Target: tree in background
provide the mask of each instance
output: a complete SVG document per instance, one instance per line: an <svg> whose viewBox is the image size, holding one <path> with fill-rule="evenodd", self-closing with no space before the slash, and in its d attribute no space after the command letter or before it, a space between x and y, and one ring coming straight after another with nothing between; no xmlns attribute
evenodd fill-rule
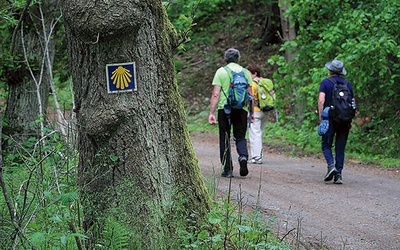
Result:
<svg viewBox="0 0 400 250"><path fill-rule="evenodd" d="M293 23L293 18L289 15L286 13L288 9L288 8L291 4L291 0L281 0L279 1L282 33L282 40L283 42L287 42L289 43L295 41L296 37L296 30ZM288 48L286 48L285 53L285 58L287 62L293 61L296 55L294 51L292 51Z"/></svg>
<svg viewBox="0 0 400 250"><path fill-rule="evenodd" d="M209 198L204 185L187 129L183 107L174 78L174 69L172 59L172 50L177 44L176 33L166 16L160 0L147 0L138 2L117 0L109 1L63 0L63 12L74 85L79 141L78 147L80 155L78 180L80 187L85 216L84 227L90 237L89 248L92 248L102 233L104 218L110 218L123 226L131 233L130 249L170 249L177 231L176 225L187 225L189 216L193 213L202 218L209 206ZM106 64L135 62L137 91L129 92L107 93Z"/></svg>
<svg viewBox="0 0 400 250"><path fill-rule="evenodd" d="M36 3L29 0L25 1L16 1L13 5L9 5L3 10L4 14L3 25L8 25L10 32L7 38L3 42L4 47L9 49L3 51L2 64L2 78L5 79L8 85L8 95L7 104L5 112L5 119L4 133L20 143L32 136L39 138L43 138L49 98L50 93L54 94L56 100L52 67L55 50L55 34L60 26L58 22L61 16L58 0L47 0ZM62 117L58 108L58 118ZM58 119L61 124L64 119ZM60 127L64 135L63 127Z"/></svg>
<svg viewBox="0 0 400 250"><path fill-rule="evenodd" d="M275 60L270 60L271 63L277 63L281 66L275 78L285 86L291 86L281 90L287 116L295 115L294 120L302 121L305 126L314 126L317 119L315 112L319 83L326 75L325 63L335 58L342 59L348 72L347 79L354 85L358 109L358 118L368 121L360 123L364 126L358 131L360 135L358 139L364 145L356 147L359 153L371 154L382 153L398 157L400 144L399 138L400 134L399 124L400 118L398 105L400 101L400 87L398 83L400 76L400 51L399 47L400 39L398 31L400 27L400 3L396 1L349 1L307 0L303 1L293 1L288 13L293 17L297 32L296 40L292 42L286 42L282 48L296 48L296 58L291 62ZM368 147L372 151L365 151Z"/></svg>

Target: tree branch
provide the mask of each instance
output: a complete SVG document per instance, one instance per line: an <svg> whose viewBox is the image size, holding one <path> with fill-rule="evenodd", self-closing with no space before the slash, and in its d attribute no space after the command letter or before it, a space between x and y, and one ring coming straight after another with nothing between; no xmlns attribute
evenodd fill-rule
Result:
<svg viewBox="0 0 400 250"><path fill-rule="evenodd" d="M24 8L21 14L17 25L13 32L11 46L10 50L10 54L13 55L15 46L15 38L17 33L20 28L24 18L30 5L32 1L33 0L27 0L25 4Z"/></svg>
<svg viewBox="0 0 400 250"><path fill-rule="evenodd" d="M2 147L0 146L0 185L2 189L3 195L9 211L10 217L11 222L14 227L15 233L12 239L21 233L20 229L19 224L17 221L17 215L16 211L12 205L12 202L8 192L4 177L4 171L3 173L4 168L4 164L2 156ZM3 145L2 144L2 117L3 115L1 111L0 114L0 145Z"/></svg>

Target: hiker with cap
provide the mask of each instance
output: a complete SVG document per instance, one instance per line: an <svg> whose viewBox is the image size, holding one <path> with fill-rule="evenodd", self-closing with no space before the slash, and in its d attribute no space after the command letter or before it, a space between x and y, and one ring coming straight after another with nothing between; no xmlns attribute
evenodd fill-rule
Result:
<svg viewBox="0 0 400 250"><path fill-rule="evenodd" d="M240 57L240 53L236 48L231 48L225 51L224 57L227 64L217 70L212 81L213 89L210 101L210 111L208 120L210 124L216 124L217 120L214 114L216 110L218 115L219 139L220 158L223 169L222 177L233 178L233 166L230 147L231 129L233 126L233 134L237 152L239 156L238 160L240 167L240 176L247 176L249 171L247 167L248 153L246 136L248 117L248 111L252 112L247 105L251 99L251 88L252 80L249 71L245 68L238 64ZM233 75L240 78L243 84L241 90L248 98L243 101L243 105L231 106L230 95L231 88L233 88Z"/></svg>
<svg viewBox="0 0 400 250"><path fill-rule="evenodd" d="M351 123L355 113L355 103L352 85L341 76L347 75L347 72L342 61L336 59L328 63L324 66L329 70L329 77L322 80L320 84L320 88L318 100L318 106L319 122L322 122L322 118L323 112L326 107L330 107L329 124L328 131L322 135L322 151L327 164L327 172L324 178L324 181L329 181L333 180L334 184L343 184L342 173L345 156L345 149L351 127ZM337 108L339 98L344 108ZM335 153L335 159L333 156L332 147L334 141ZM338 114L339 110L342 114Z"/></svg>

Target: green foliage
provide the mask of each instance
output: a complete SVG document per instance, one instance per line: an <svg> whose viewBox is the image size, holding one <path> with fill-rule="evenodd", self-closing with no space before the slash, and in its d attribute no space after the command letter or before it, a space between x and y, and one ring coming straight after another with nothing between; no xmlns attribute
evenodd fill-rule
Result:
<svg viewBox="0 0 400 250"><path fill-rule="evenodd" d="M368 154L381 155L381 158L399 157L399 137L400 133L399 122L400 85L396 84L400 79L400 38L398 32L400 27L399 18L400 3L396 1L372 1L354 2L350 1L304 0L294 2L288 12L296 24L297 36L295 41L285 43L281 48L292 50L297 55L294 61L287 63L283 62L282 58L276 57L272 59L270 63L278 63L280 67L274 76L277 82L284 87L280 92L284 104L282 108L286 111L283 118L287 115L293 116L293 121L304 123L311 119L315 121L317 116L311 115L316 108L319 89L319 84L323 78L328 76L328 72L324 67L325 63L335 58L344 61L348 74L346 78L352 83L356 97L359 112L358 117L373 116L372 121L363 129L352 131L354 142L357 146L354 150L365 151L367 146ZM315 129L316 123L310 122L308 127L302 126L305 132L312 133Z"/></svg>
<svg viewBox="0 0 400 250"><path fill-rule="evenodd" d="M59 76L54 79L55 83L55 87L57 95L57 99L60 106L62 110L66 111L67 110L71 110L73 109L73 105L72 101L73 97L72 83L71 79L67 79L67 81L63 82L61 80ZM54 103L54 99L53 96L49 96L49 103L50 105ZM54 108L54 113L55 111L55 107L51 107Z"/></svg>
<svg viewBox="0 0 400 250"><path fill-rule="evenodd" d="M186 229L182 229L177 238L181 243L181 249L208 249L206 250L228 249L290 249L290 246L285 242L277 240L274 236L272 226L273 218L266 218L265 215L256 210L250 213L244 213L242 210L243 203L234 204L229 197L230 193L228 191L227 198L214 202L214 206L209 213L207 222L199 225L193 219L193 226Z"/></svg>
<svg viewBox="0 0 400 250"><path fill-rule="evenodd" d="M321 138L317 133L317 127L313 127L307 121L299 125L292 125L296 123L290 115L285 122L277 123L268 123L266 130L269 132L264 134L264 140L269 144L282 149L284 151L294 155L321 155ZM346 157L366 163L377 164L383 167L389 168L394 167L400 167L400 159L396 155L397 148L392 148L394 138L383 138L378 142L374 141L373 135L363 132L364 129L354 125L350 133L349 139L346 148ZM382 155L394 155L394 157L382 157ZM387 145L383 149L381 145Z"/></svg>
<svg viewBox="0 0 400 250"><path fill-rule="evenodd" d="M2 38L0 43L1 47L0 52L0 89L4 89L6 88L5 84L6 80L5 75L5 69L12 67L12 60L10 60L11 54L10 56L9 45L11 39L11 35L9 29L11 27L16 26L18 22L12 14L12 5L10 5L3 0L0 4L0 37ZM6 91L0 91L0 99L6 99Z"/></svg>
<svg viewBox="0 0 400 250"><path fill-rule="evenodd" d="M12 4L6 2L5 0L0 3L0 37L2 38L0 43L1 47L0 52L0 84L1 84L5 81L4 76L6 68L12 68L13 64L13 59L10 53L10 45L12 37L13 28L17 26L18 22L17 16L15 12L23 7L24 1L12 1ZM1 85L0 85L0 89L6 87Z"/></svg>
<svg viewBox="0 0 400 250"><path fill-rule="evenodd" d="M118 221L111 218L107 218L105 221L105 225L104 229L102 233L102 238L98 244L96 245L96 249L119 250L129 249L130 236L128 232L127 228L120 224Z"/></svg>
<svg viewBox="0 0 400 250"><path fill-rule="evenodd" d="M16 242L24 246L31 246L37 249L77 249L76 241L85 239L84 235L79 232L80 216L78 188L77 190L75 179L77 167L77 157L75 151L65 144L64 140L50 130L43 142L32 137L22 145L11 145L12 140L6 138L11 150L3 151L4 161L3 175L8 189L4 190L11 199L10 204L15 210L15 219L23 230L19 231ZM12 236L15 229L11 221L11 216L4 208L1 212L2 222L0 228L0 245L8 249L13 245ZM0 199L0 207L7 207L3 194Z"/></svg>
<svg viewBox="0 0 400 250"><path fill-rule="evenodd" d="M12 47L19 43L13 40L16 38L15 34L19 32L18 28L20 27L19 22L25 6L29 2L22 0L15 0L11 1L2 1L0 4L0 37L2 38L0 41L0 90L0 104L4 104L2 100L6 100L7 96L7 83L12 83L13 78L16 84L21 80L20 76L31 75L27 72L29 67L34 72L40 69L39 63L43 60L37 56L28 56L28 62L26 62L23 54L15 54L15 48L13 52ZM58 24L56 29L56 33L51 34L52 40L56 45L55 53L53 61L52 74L55 78L57 94L60 94L61 104L66 108L71 109L71 90L69 86L69 77L70 75L68 67L67 52L64 34L64 28L61 21L57 20ZM34 0L30 1L30 7L26 10L25 15L30 15L31 8L37 7L38 1ZM53 104L52 99L50 103ZM36 13L32 15L38 15Z"/></svg>
<svg viewBox="0 0 400 250"><path fill-rule="evenodd" d="M192 109L190 109L185 113L188 115L186 119L187 119L187 125L190 132L209 131L218 131L218 127L213 125L208 124L208 119L209 111L207 110L202 111L199 113L195 113L195 111L192 115Z"/></svg>
<svg viewBox="0 0 400 250"><path fill-rule="evenodd" d="M295 0L288 12L296 23L297 39L283 44L281 50L292 50L297 56L293 62L286 62L282 56L276 55L268 59L269 64L279 67L273 76L277 89L277 109L279 113L279 123L268 123L266 138L269 143L283 147L291 153L320 153L320 138L316 133L317 119L315 111L320 82L327 74L324 64L334 58L343 60L349 73L347 77L353 84L359 109L359 116L371 115L372 121L362 126L353 125L346 152L349 157L379 164L386 167L400 166L399 151L399 130L400 118L398 106L400 95L399 75L400 63L399 31L400 25L399 1L385 0L381 1ZM77 241L86 241L86 236L82 233L79 191L75 182L78 158L74 149L49 129L45 144L33 137L22 145L14 145L15 151L3 152L5 178L12 205L16 208L16 217L22 229L16 242L19 248L54 249L76 249ZM241 204L233 204L227 200L215 203L206 223L198 225L193 217L192 227L183 229L177 237L184 249L219 249L230 246L240 249L289 249L289 247L273 238L270 222L256 211L247 215L241 211ZM229 10L234 5L245 1L223 0L196 1L173 0L164 2L171 20L178 31L183 43L192 41L203 46L213 45L220 30L228 27L231 33L241 36L252 31L241 28L240 24L249 19L244 12L235 17ZM0 1L0 31L1 41L0 66L0 89L5 90L5 69L19 69L23 65L15 63L21 59L10 54L10 46L13 28L18 24L18 16L26 1ZM69 73L67 69L66 48L64 38L57 41L56 61L54 74L60 103L66 109L72 108ZM127 240L133 238L124 226L110 218L106 222L99 248L110 249L123 249L128 247ZM217 131L217 127L207 124L208 110L202 112L200 106L208 105L209 99L202 103L186 103L190 131ZM3 195L0 199L0 244L4 249L12 249L14 242L10 241L15 229ZM204 59L204 67L210 67L206 63L214 64L220 53L208 53ZM178 72L192 67L185 61L176 61L176 67ZM183 84L196 87L198 75ZM220 24L221 13L227 16L225 24ZM7 91L0 91L0 99L5 99ZM254 43L260 41L256 38L247 41ZM194 43L185 43L189 50ZM248 1L244 4L252 4L258 1ZM62 28L57 35L64 36ZM11 144L10 138L4 138ZM110 160L117 160L111 156Z"/></svg>
<svg viewBox="0 0 400 250"><path fill-rule="evenodd" d="M208 30L215 30L216 28L214 22L210 22L212 26L204 26L204 20L216 20L219 13L225 9L229 9L231 5L236 4L242 1L226 0L195 0L191 1L183 0L171 0L163 2L166 7L169 18L177 30L182 42L188 44L182 44L181 49L185 48L182 46L190 47L189 41L193 39L207 43L210 43L211 37L206 36L196 35L194 33L202 32ZM241 16L235 16L229 21L233 24L241 21L239 20L245 17Z"/></svg>
<svg viewBox="0 0 400 250"><path fill-rule="evenodd" d="M232 0L209 0L205 1L201 0L195 0L191 1L183 0L171 0L163 3L167 6L168 15L175 27L179 30L184 30L190 25L191 25L194 19L200 19L205 20L212 17L215 14L220 12L223 4L227 4L232 2Z"/></svg>
<svg viewBox="0 0 400 250"><path fill-rule="evenodd" d="M294 121L290 120L292 118L288 116L288 120L286 123L291 125L284 126L280 123L268 123L267 126L268 133L264 133L264 140L270 144L283 149L285 151L293 155L316 154L320 153L320 142L321 138L318 135L316 131L310 133L309 129L307 128L311 125L307 123L296 126Z"/></svg>

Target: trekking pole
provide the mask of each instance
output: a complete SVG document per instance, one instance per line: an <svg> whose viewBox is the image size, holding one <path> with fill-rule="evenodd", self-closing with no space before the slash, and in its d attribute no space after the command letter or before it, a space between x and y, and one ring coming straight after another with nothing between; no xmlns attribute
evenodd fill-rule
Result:
<svg viewBox="0 0 400 250"><path fill-rule="evenodd" d="M249 109L248 124L249 124L248 127L250 128L252 122L253 110L253 100L250 100L249 105Z"/></svg>

